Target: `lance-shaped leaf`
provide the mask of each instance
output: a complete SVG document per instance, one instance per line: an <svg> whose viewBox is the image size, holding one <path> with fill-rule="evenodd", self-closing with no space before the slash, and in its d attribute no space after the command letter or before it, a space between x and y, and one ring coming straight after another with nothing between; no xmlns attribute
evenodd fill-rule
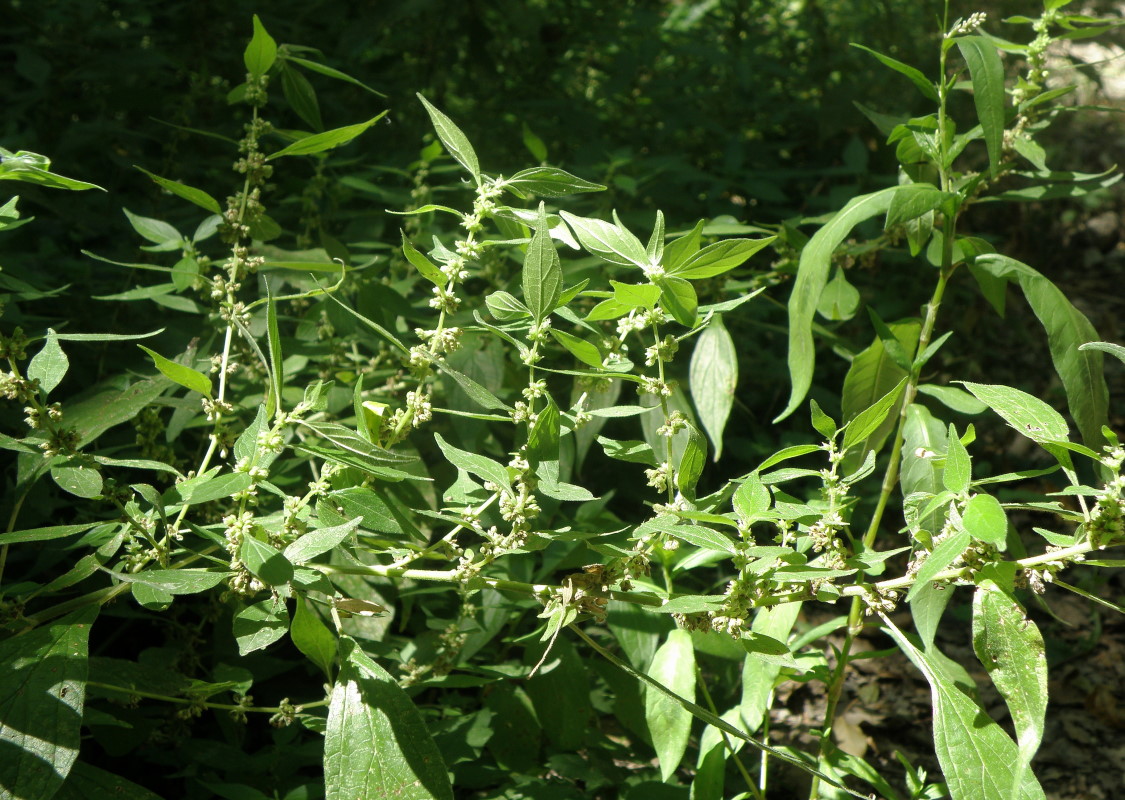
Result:
<svg viewBox="0 0 1125 800"><path fill-rule="evenodd" d="M267 161L284 156L305 155L323 152L346 144L352 141L385 116L387 110L365 122L339 128L307 136L268 156Z"/></svg>
<svg viewBox="0 0 1125 800"><path fill-rule="evenodd" d="M359 798L395 798L399 800L452 800L453 794L442 757L414 703L391 676L360 649L353 639L345 637L340 641L343 658L341 672L331 693L324 746L324 771L326 800L355 800Z"/></svg>
<svg viewBox="0 0 1125 800"><path fill-rule="evenodd" d="M675 267L668 267L669 274L682 278L694 280L712 277L722 274L740 265L757 252L774 241L776 236L756 240L750 239L726 240L709 245L676 263Z"/></svg>
<svg viewBox="0 0 1125 800"><path fill-rule="evenodd" d="M450 444L439 434L435 433L434 438L448 461L455 466L494 484L498 487L510 487L510 479L506 468L498 462L483 456L463 450Z"/></svg>
<svg viewBox="0 0 1125 800"><path fill-rule="evenodd" d="M149 355L160 372L173 381L191 390L211 398L211 381L207 376L187 366L178 363L164 357L152 350L142 345L137 345Z"/></svg>
<svg viewBox="0 0 1125 800"><path fill-rule="evenodd" d="M671 276L655 279L661 291L660 302L676 321L688 328L694 327L697 318L698 298L696 291L690 282L683 278Z"/></svg>
<svg viewBox="0 0 1125 800"><path fill-rule="evenodd" d="M90 628L97 614L97 607L88 607L23 635L8 639L0 644L0 720L0 797L16 800L38 800L52 797L63 783L75 762L78 753L88 668L88 644Z"/></svg>
<svg viewBox="0 0 1125 800"><path fill-rule="evenodd" d="M574 232L583 248L592 254L612 264L623 266L644 267L648 262L646 248L637 237L623 227L601 220L577 216L566 211L560 211L560 215Z"/></svg>
<svg viewBox="0 0 1125 800"><path fill-rule="evenodd" d="M657 755L663 780L667 781L676 771L687 749L693 714L663 694L648 690L645 696L645 718ZM695 688L695 667L694 650L690 634L681 628L670 632L666 641L657 651L652 660L648 674L656 681L681 697L694 700Z"/></svg>
<svg viewBox="0 0 1125 800"><path fill-rule="evenodd" d="M221 214L221 208L216 199L202 190L154 174L140 167L134 166L163 188L172 193L214 214Z"/></svg>
<svg viewBox="0 0 1125 800"><path fill-rule="evenodd" d="M1101 352L1081 349L1081 345L1100 340L1097 332L1089 321L1054 284L1034 269L1016 260L999 255L981 255L976 260L976 267L998 277L1013 278L1018 282L1030 306L1046 332L1053 365L1063 384L1070 412L1078 426L1084 442L1090 447L1097 448L1102 444L1101 426L1105 424L1108 412L1108 391L1103 372L1103 357Z"/></svg>
<svg viewBox="0 0 1125 800"><path fill-rule="evenodd" d="M815 361L815 350L811 326L821 293L827 281L833 252L857 224L872 217L886 212L898 187L893 187L854 198L810 239L802 251L797 275L789 302L789 347L788 362L792 386L788 404L774 422L785 418L800 406L811 384Z"/></svg>
<svg viewBox="0 0 1125 800"><path fill-rule="evenodd" d="M448 281L441 269L415 248L407 238L405 232L401 232L402 240L402 250L409 263L416 268L421 275L436 286L444 287Z"/></svg>
<svg viewBox="0 0 1125 800"><path fill-rule="evenodd" d="M893 408L896 408L906 386L907 378L903 377L899 383L871 406L861 412L849 423L844 435L843 446L846 450L864 441L876 431L887 418Z"/></svg>
<svg viewBox="0 0 1125 800"><path fill-rule="evenodd" d="M504 180L503 185L507 188L514 188L518 191L549 198L563 197L578 193L604 191L606 186L586 181L558 168L546 166L540 166L523 170Z"/></svg>
<svg viewBox="0 0 1125 800"><path fill-rule="evenodd" d="M417 94L428 114L439 138L449 154L469 172L478 186L481 184L481 175L478 158L469 140L451 119L425 99L421 94Z"/></svg>
<svg viewBox="0 0 1125 800"><path fill-rule="evenodd" d="M974 595L973 612L973 643L975 652L1008 706L1016 732L1019 757L1017 773L1021 778L1039 747L1043 736L1048 697L1047 670L1044 642L1037 626L1027 618L1019 603L989 578L979 584Z"/></svg>
<svg viewBox="0 0 1125 800"><path fill-rule="evenodd" d="M995 177L1001 159L1004 129L1004 71L998 50L991 41L981 36L965 36L957 39L957 45L968 66L972 81L974 102L978 118L982 128L989 157L990 173Z"/></svg>
<svg viewBox="0 0 1125 800"><path fill-rule="evenodd" d="M934 748L953 800L992 800L996 798L1013 798L1017 800L1044 800L1044 793L1031 771L1019 770L1019 754L1017 746L1003 729L957 684L956 679L940 654L920 651L887 617L883 616L884 625L899 647L923 674L930 685L932 695Z"/></svg>
<svg viewBox="0 0 1125 800"><path fill-rule="evenodd" d="M522 285L525 303L538 324L550 315L558 305L562 292L562 271L559 258L550 235L544 205L541 201L539 205L535 232L527 249L522 272Z"/></svg>
<svg viewBox="0 0 1125 800"><path fill-rule="evenodd" d="M715 449L714 461L718 461L722 452L723 434L732 406L738 378L737 355L732 338L723 324L721 315L715 315L697 339L689 369L689 383L691 395L696 407L700 421Z"/></svg>
<svg viewBox="0 0 1125 800"><path fill-rule="evenodd" d="M940 100L934 83L925 78L924 74L916 68L860 44L850 42L851 46L869 53L886 66L908 78L926 98L936 103Z"/></svg>

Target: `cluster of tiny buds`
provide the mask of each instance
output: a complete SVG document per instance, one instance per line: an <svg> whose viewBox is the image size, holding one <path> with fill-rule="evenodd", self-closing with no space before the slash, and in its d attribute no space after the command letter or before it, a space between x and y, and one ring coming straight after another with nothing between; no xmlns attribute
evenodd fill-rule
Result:
<svg viewBox="0 0 1125 800"><path fill-rule="evenodd" d="M287 727L295 721L297 713L301 711L301 707L293 705L288 698L283 698L278 706L278 712L271 716L268 723L275 728L280 728Z"/></svg>
<svg viewBox="0 0 1125 800"><path fill-rule="evenodd" d="M665 276L666 272L662 264L656 263L647 263L641 266L644 275L651 280L659 279Z"/></svg>
<svg viewBox="0 0 1125 800"><path fill-rule="evenodd" d="M463 329L456 327L430 330L416 328L415 333L420 339L428 344L430 353L453 353L461 347L460 340L463 334ZM410 359L411 366L415 366L415 354L412 349Z"/></svg>
<svg viewBox="0 0 1125 800"><path fill-rule="evenodd" d="M510 412L513 422L519 423L523 421L532 426L537 421L538 415L530 412L528 404L522 401L516 401L513 406L513 410Z"/></svg>
<svg viewBox="0 0 1125 800"><path fill-rule="evenodd" d="M683 413L678 410L674 410L667 418L662 426L657 429L656 433L660 436L670 438L674 436L677 432L688 427L688 423Z"/></svg>
<svg viewBox="0 0 1125 800"><path fill-rule="evenodd" d="M670 397L673 392L672 384L651 376L641 376L641 383L638 387L638 394L652 394L658 397Z"/></svg>
<svg viewBox="0 0 1125 800"><path fill-rule="evenodd" d="M970 35L980 28L987 18L987 13L983 12L975 12L966 19L960 17L954 24L947 36L947 38L958 36Z"/></svg>
<svg viewBox="0 0 1125 800"><path fill-rule="evenodd" d="M51 422L57 422L61 420L63 415L62 409L60 404L56 402L46 407L32 406L28 406L23 409L25 416L25 421L28 426L33 429L40 429L44 423L44 417Z"/></svg>
<svg viewBox="0 0 1125 800"><path fill-rule="evenodd" d="M409 391L406 397L406 410L410 413L413 427L418 427L422 424L432 419L432 406L429 399L429 395L421 391Z"/></svg>
<svg viewBox="0 0 1125 800"><path fill-rule="evenodd" d="M221 354L215 354L210 357L210 373L219 373L223 368L223 355ZM239 367L238 363L233 360L229 360L225 367L226 374L230 375L237 371Z"/></svg>
<svg viewBox="0 0 1125 800"><path fill-rule="evenodd" d="M666 492L672 484L674 475L672 465L666 461L660 464L655 468L645 470L647 485L655 489L660 492Z"/></svg>
<svg viewBox="0 0 1125 800"><path fill-rule="evenodd" d="M236 301L231 303L225 302L221 303L218 310L219 316L224 322L233 323L240 323L244 326L248 326L250 322L251 316L244 303L240 301Z"/></svg>
<svg viewBox="0 0 1125 800"><path fill-rule="evenodd" d="M675 337L671 335L667 335L662 341L646 348L645 355L645 364L650 367L661 361L668 364L674 357L678 349L679 344Z"/></svg>
<svg viewBox="0 0 1125 800"><path fill-rule="evenodd" d="M869 616L873 614L890 614L896 608L899 598L898 593L892 590L886 590L871 586L862 596L865 607L865 614Z"/></svg>
<svg viewBox="0 0 1125 800"><path fill-rule="evenodd" d="M0 333L0 358L13 360L17 361L26 359L26 348L28 344L28 339L21 327L16 327L10 336L5 336Z"/></svg>
<svg viewBox="0 0 1125 800"><path fill-rule="evenodd" d="M653 509L654 513L658 515L663 514L678 514L678 513L692 510L692 505L678 492L673 502L665 504L654 504ZM665 547L665 549L675 549L673 548Z"/></svg>
<svg viewBox="0 0 1125 800"><path fill-rule="evenodd" d="M433 309L453 313L458 309L461 301L454 295L445 291L443 287L437 286L433 286L432 291L435 296L428 301L428 305Z"/></svg>
<svg viewBox="0 0 1125 800"><path fill-rule="evenodd" d="M201 405L207 420L213 422L225 415L231 415L234 411L234 406L230 402L215 398L202 397L201 401Z"/></svg>
<svg viewBox="0 0 1125 800"><path fill-rule="evenodd" d="M542 397L546 391L546 382L543 380L537 380L528 384L522 391L523 397L529 401Z"/></svg>
<svg viewBox="0 0 1125 800"><path fill-rule="evenodd" d="M15 400L26 403L32 402L32 398L39 396L39 379L26 379L19 376L15 371L0 373L0 395L9 400Z"/></svg>

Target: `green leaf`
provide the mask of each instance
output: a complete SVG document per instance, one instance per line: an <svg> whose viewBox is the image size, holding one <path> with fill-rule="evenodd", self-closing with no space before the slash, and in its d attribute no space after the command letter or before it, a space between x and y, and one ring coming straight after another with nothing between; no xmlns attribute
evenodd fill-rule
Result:
<svg viewBox="0 0 1125 800"><path fill-rule="evenodd" d="M497 682L485 699L484 706L496 721L492 732L487 742L488 751L502 769L512 772L528 774L534 773L540 763L540 752L543 733L542 727L536 716L531 699L523 688L510 681Z"/></svg>
<svg viewBox="0 0 1125 800"><path fill-rule="evenodd" d="M309 609L307 600L299 594L296 598L295 612L290 628L290 636L297 649L324 672L330 681L337 651L337 638L324 624L316 613Z"/></svg>
<svg viewBox="0 0 1125 800"><path fill-rule="evenodd" d="M73 459L52 466L50 472L53 479L58 486L69 493L79 497L90 499L100 497L103 489L103 480L99 471L88 464Z"/></svg>
<svg viewBox="0 0 1125 800"><path fill-rule="evenodd" d="M148 570L135 574L111 573L119 580L134 584L144 584L152 588L174 595L187 595L200 593L215 587L229 577L230 572L215 572L198 569L169 569L165 570Z"/></svg>
<svg viewBox="0 0 1125 800"><path fill-rule="evenodd" d="M137 345L140 349L144 350L152 359L156 367L168 378L180 385L204 395L209 398L212 396L212 387L210 378L192 368L178 363L164 357L149 348L142 345Z"/></svg>
<svg viewBox="0 0 1125 800"><path fill-rule="evenodd" d="M942 191L937 187L927 183L915 183L899 186L887 211L885 229L913 220L930 211L940 208L942 204L957 196Z"/></svg>
<svg viewBox="0 0 1125 800"><path fill-rule="evenodd" d="M610 439L599 435L597 439L608 457L632 463L640 463L655 467L658 462L652 447L645 442L637 440L627 440L623 441Z"/></svg>
<svg viewBox="0 0 1125 800"><path fill-rule="evenodd" d="M677 489L687 498L694 499L695 489L706 463L706 442L703 436L695 426L688 422L687 433L687 442L676 468L675 479Z"/></svg>
<svg viewBox="0 0 1125 800"><path fill-rule="evenodd" d="M881 338L876 337L870 346L854 357L844 379L841 400L842 419L845 423L850 422L894 388L909 373L896 363L896 359L890 354ZM857 448L846 463L850 466L858 466L870 451L878 452L893 429L901 409L901 402L879 427L870 435L862 448ZM907 360L912 360L922 325L916 320L907 320L889 324L889 328Z"/></svg>
<svg viewBox="0 0 1125 800"><path fill-rule="evenodd" d="M153 250L162 251L181 249L183 242L183 236L170 224L156 219L144 217L134 214L124 207L122 210L127 217L134 230L144 238L157 246Z"/></svg>
<svg viewBox="0 0 1125 800"><path fill-rule="evenodd" d="M283 552L286 559L294 564L304 564L317 556L332 550L356 530L364 518L355 518L339 525L322 528L308 532L286 546Z"/></svg>
<svg viewBox="0 0 1125 800"><path fill-rule="evenodd" d="M380 97L386 97L386 95L370 87L364 83L340 71L326 65L306 59L287 54L286 60L300 65L310 70L323 75L352 84Z"/></svg>
<svg viewBox="0 0 1125 800"><path fill-rule="evenodd" d="M948 438L948 448L943 475L943 482L946 489L956 494L961 494L967 491L971 482L971 459L965 447L961 442L957 435L955 426L951 423L949 427Z"/></svg>
<svg viewBox="0 0 1125 800"><path fill-rule="evenodd" d="M988 385L969 382L961 383L979 400L1005 419L1008 424L1024 436L1038 442L1066 441L1069 437L1069 427L1062 415L1037 397L1017 389L1002 385Z"/></svg>
<svg viewBox="0 0 1125 800"><path fill-rule="evenodd" d="M441 371L451 377L472 400L485 409L493 409L511 411L511 407L498 398L490 391L480 383L466 375L446 365L443 360L435 363Z"/></svg>
<svg viewBox="0 0 1125 800"><path fill-rule="evenodd" d="M820 408L819 404L814 400L810 400L810 411L811 423L814 429L826 439L830 439L834 437L838 429L836 422Z"/></svg>
<svg viewBox="0 0 1125 800"><path fill-rule="evenodd" d="M676 771L686 751L692 722L692 713L663 694L648 689L645 694L645 718L660 767L662 780L667 782ZM690 635L686 630L677 629L670 632L666 641L655 653L648 676L675 694L690 700L695 696L695 657Z"/></svg>
<svg viewBox="0 0 1125 800"><path fill-rule="evenodd" d="M907 600L912 600L923 585L927 585L935 576L950 566L958 557L962 555L970 543L970 533L963 529L957 529L940 542L937 546L928 556L915 576L915 582L907 596Z"/></svg>
<svg viewBox="0 0 1125 800"><path fill-rule="evenodd" d="M974 594L973 611L973 645L977 656L1006 702L1014 725L1019 753L1019 765L1016 770L1017 779L1023 780L1029 764L1042 742L1048 698L1048 678L1044 642L1038 627L1027 616L1017 601L989 578L979 584Z"/></svg>
<svg viewBox="0 0 1125 800"><path fill-rule="evenodd" d="M52 526L16 531L0 534L0 546L26 542L46 541L71 536L78 533L84 532L105 523L99 521L95 522L73 525Z"/></svg>
<svg viewBox="0 0 1125 800"><path fill-rule="evenodd" d="M320 112L319 103L314 89L305 76L298 70L283 63L281 70L281 82L284 95L288 103L298 115L304 121L315 130L322 131L324 127Z"/></svg>
<svg viewBox="0 0 1125 800"><path fill-rule="evenodd" d="M359 798L395 798L399 800L452 800L453 794L442 757L415 705L392 677L361 650L352 639L345 637L341 639L343 666L331 694L324 745L325 800L355 800Z"/></svg>
<svg viewBox="0 0 1125 800"><path fill-rule="evenodd" d="M268 156L267 161L284 156L305 155L323 152L349 143L360 135L386 115L387 110L365 122L339 128L307 136Z"/></svg>
<svg viewBox="0 0 1125 800"><path fill-rule="evenodd" d="M1046 796L1030 771L1020 774L1018 748L1011 739L957 683L939 655L918 650L894 624L884 617L887 630L904 653L924 675L931 688L933 711L933 731L934 747L952 798L956 800L986 800L1014 797L1018 800L1043 800Z"/></svg>
<svg viewBox="0 0 1125 800"><path fill-rule="evenodd" d="M998 546L1002 549L1006 539L1008 524L1004 509L996 498L987 494L975 494L967 503L962 515L962 526L974 539ZM950 437L950 449L954 447L955 438ZM948 476L950 467L947 459L945 474Z"/></svg>
<svg viewBox="0 0 1125 800"><path fill-rule="evenodd" d="M690 392L698 413L699 420L715 448L714 462L721 457L723 442L723 433L729 417L738 380L738 362L733 340L723 324L721 315L715 315L699 336L696 342L689 367L689 382Z"/></svg>
<svg viewBox="0 0 1125 800"><path fill-rule="evenodd" d="M605 186L583 180L561 169L547 166L542 166L522 170L502 182L505 187L514 187L519 191L547 198L558 198L578 193L602 191L606 189Z"/></svg>
<svg viewBox="0 0 1125 800"><path fill-rule="evenodd" d="M675 265L666 267L668 274L681 278L692 280L710 278L724 273L742 264L753 255L776 240L775 236L755 240L745 239L724 240L710 245L680 260L676 260ZM680 255L673 251L672 256Z"/></svg>
<svg viewBox="0 0 1125 800"><path fill-rule="evenodd" d="M265 648L282 638L289 629L289 614L284 600L272 597L255 604L248 606L233 617L233 633L236 639L240 655L245 656L252 652Z"/></svg>
<svg viewBox="0 0 1125 800"><path fill-rule="evenodd" d="M810 239L802 251L797 274L788 305L790 325L788 363L792 385L788 405L774 421L778 422L793 413L801 404L811 384L815 363L815 351L811 326L821 293L827 281L832 255L836 248L850 233L854 226L867 219L886 212L898 187L892 187L871 194L855 197Z"/></svg>
<svg viewBox="0 0 1125 800"><path fill-rule="evenodd" d="M95 188L105 191L102 187L96 185L55 174L50 171L51 160L43 155L21 150L15 153L0 148L0 180L14 180L54 188L79 191Z"/></svg>
<svg viewBox="0 0 1125 800"><path fill-rule="evenodd" d="M590 686L591 680L581 658L571 642L561 639L557 641L547 657L547 662L558 661L551 669L540 671L525 683L524 687L533 704L538 719L545 723L544 732L551 743L561 750L572 752L582 747L591 728ZM525 663L533 664L539 661L546 644L542 643L537 647L528 648L524 656Z"/></svg>
<svg viewBox="0 0 1125 800"><path fill-rule="evenodd" d="M0 643L0 720L0 796L14 800L41 800L52 797L64 783L78 755L88 668L88 644L90 628L99 610L95 605L87 607L22 635Z"/></svg>
<svg viewBox="0 0 1125 800"><path fill-rule="evenodd" d="M256 13L253 17L253 35L244 52L244 62L248 71L256 76L264 75L272 66L276 59L278 47L275 41L267 32Z"/></svg>
<svg viewBox="0 0 1125 800"><path fill-rule="evenodd" d="M655 280L661 291L660 303L676 321L688 328L693 328L697 319L698 299L694 286L682 277L664 277Z"/></svg>
<svg viewBox="0 0 1125 800"><path fill-rule="evenodd" d="M705 224L705 220L699 220L691 231L666 245L663 257L663 263L667 272L674 274L683 263L699 251L701 238Z"/></svg>
<svg viewBox="0 0 1125 800"><path fill-rule="evenodd" d="M301 424L341 449L351 452L374 464L400 464L417 461L417 457L389 450L373 444L346 426L330 422L311 422L302 420Z"/></svg>
<svg viewBox="0 0 1125 800"><path fill-rule="evenodd" d="M653 230L646 248L646 253L649 263L654 264L660 264L663 256L665 241L665 219L662 211L657 210Z"/></svg>
<svg viewBox="0 0 1125 800"><path fill-rule="evenodd" d="M609 282L613 288L615 301L626 308L627 310L641 308L648 310L652 310L662 294L660 288L651 284L628 284L612 280Z"/></svg>
<svg viewBox="0 0 1125 800"><path fill-rule="evenodd" d="M213 470L209 472L174 485L165 495L166 501L170 504L178 502L185 504L198 504L228 498L248 488L252 482L249 474L241 472L216 475Z"/></svg>
<svg viewBox="0 0 1125 800"><path fill-rule="evenodd" d="M629 660L635 668L642 671L647 670L659 646L661 638L671 627L669 618L661 616L634 604L616 600L610 600L608 606L608 625Z"/></svg>
<svg viewBox="0 0 1125 800"><path fill-rule="evenodd" d="M273 411L280 410L282 393L284 385L284 370L277 317L276 302L272 295L272 291L267 280L266 284L267 294L267 339L270 373L270 390L271 406L267 411L267 417L272 415Z"/></svg>
<svg viewBox="0 0 1125 800"><path fill-rule="evenodd" d="M1069 409L1086 444L1096 450L1102 443L1101 427L1105 424L1108 413L1108 393L1103 372L1103 357L1100 352L1082 351L1080 345L1100 339L1089 321L1052 282L1030 267L1013 259L997 255L982 255L977 258L975 265L999 277L1015 277L1028 301L1047 334L1052 363L1063 384L1067 397Z"/></svg>
<svg viewBox="0 0 1125 800"><path fill-rule="evenodd" d="M968 393L955 387L926 384L918 385L918 393L935 398L948 408L959 413L970 415L980 414L989 408Z"/></svg>
<svg viewBox="0 0 1125 800"><path fill-rule="evenodd" d="M615 265L643 267L648 264L647 252L643 244L632 233L620 226L601 220L576 216L564 210L558 213L574 232L578 240L587 251L607 262Z"/></svg>
<svg viewBox="0 0 1125 800"><path fill-rule="evenodd" d="M452 120L426 100L421 94L417 94L428 114L439 138L449 154L469 172L478 186L481 184L481 174L477 156L468 139Z"/></svg>
<svg viewBox="0 0 1125 800"><path fill-rule="evenodd" d="M712 551L732 555L738 552L733 541L726 535L718 531L699 525L678 524L673 517L662 515L649 520L637 527L634 536L640 536L653 531L657 531L667 534L687 543Z"/></svg>
<svg viewBox="0 0 1125 800"><path fill-rule="evenodd" d="M69 369L69 360L59 345L57 333L52 329L48 327L48 335L41 350L32 358L27 367L26 377L30 380L39 380L39 387L45 396L58 386Z"/></svg>
<svg viewBox="0 0 1125 800"><path fill-rule="evenodd" d="M533 132L527 124L523 122L522 127L522 139L525 146L536 161L545 162L548 157L548 152L545 144L541 138Z"/></svg>
<svg viewBox="0 0 1125 800"><path fill-rule="evenodd" d="M506 467L489 458L462 450L446 442L439 433L435 433L434 438L448 461L455 466L494 484L499 488L506 488L510 486L510 480Z"/></svg>
<svg viewBox="0 0 1125 800"><path fill-rule="evenodd" d="M1106 342L1088 342L1079 346L1078 350L1085 351L1092 350L1099 351L1113 355L1125 364L1125 347L1117 344Z"/></svg>
<svg viewBox="0 0 1125 800"><path fill-rule="evenodd" d="M752 733L761 727L772 699L776 681L783 665L774 660L761 659L748 651L743 664L742 673L742 693L739 705L740 716L748 731ZM758 609L754 616L752 632L769 637L779 642L787 641L803 604L796 602Z"/></svg>
<svg viewBox="0 0 1125 800"><path fill-rule="evenodd" d="M759 518L770 506L772 499L769 489L762 482L758 473L754 472L745 478L733 495L733 506L742 525L748 525Z"/></svg>
<svg viewBox="0 0 1125 800"><path fill-rule="evenodd" d="M164 189L214 214L221 214L221 208L217 200L204 191L154 174L138 166L133 166L142 172Z"/></svg>
<svg viewBox="0 0 1125 800"><path fill-rule="evenodd" d="M485 296L485 303L493 317L499 321L504 322L530 317L530 310L519 300L509 292L500 290Z"/></svg>
<svg viewBox="0 0 1125 800"><path fill-rule="evenodd" d="M780 666L797 668L797 664L788 645L774 637L761 633L752 631L739 640L746 652L753 658L771 662Z"/></svg>
<svg viewBox="0 0 1125 800"><path fill-rule="evenodd" d="M903 377L897 385L888 392L873 405L856 415L846 428L842 447L846 450L865 441L883 424L892 410L897 406L906 386L907 378Z"/></svg>
<svg viewBox="0 0 1125 800"><path fill-rule="evenodd" d="M1005 121L1004 99L1005 99L1003 66L998 51L992 42L981 36L967 36L956 39L958 47L968 66L973 86L973 96L978 118L982 128L988 153L991 176L995 178L1002 156Z"/></svg>
<svg viewBox="0 0 1125 800"><path fill-rule="evenodd" d="M940 100L934 83L928 80L920 70L862 45L855 43L850 43L851 46L869 53L886 66L902 74L911 80L911 81L926 98L936 103Z"/></svg>
<svg viewBox="0 0 1125 800"><path fill-rule="evenodd" d="M439 267L433 263L423 254L416 249L410 242L402 231L402 250L409 263L415 267L423 277L435 285L444 287L449 281Z"/></svg>
<svg viewBox="0 0 1125 800"><path fill-rule="evenodd" d="M527 249L521 277L524 300L536 323L540 323L553 312L558 305L562 290L562 272L560 260L550 235L544 204L540 202L538 210L538 216L534 234Z"/></svg>
<svg viewBox="0 0 1125 800"><path fill-rule="evenodd" d="M850 320L855 314L861 302L860 292L848 282L843 269L838 268L832 280L828 282L822 291L817 307L817 312L823 317L831 321L843 321Z"/></svg>
<svg viewBox="0 0 1125 800"><path fill-rule="evenodd" d="M270 586L281 586L289 582L293 576L293 567L284 554L269 544L258 539L254 536L247 534L243 539L240 554L241 558L247 569L264 583Z"/></svg>

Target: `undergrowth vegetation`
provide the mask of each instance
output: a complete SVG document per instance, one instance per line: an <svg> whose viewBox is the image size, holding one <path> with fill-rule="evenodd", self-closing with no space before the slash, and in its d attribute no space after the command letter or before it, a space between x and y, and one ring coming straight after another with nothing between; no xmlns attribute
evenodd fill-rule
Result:
<svg viewBox="0 0 1125 800"><path fill-rule="evenodd" d="M38 269L2 274L6 482L0 564L0 798L572 798L1040 798L1034 764L1049 710L1044 637L1028 614L1065 590L1120 610L1067 579L1073 565L1111 569L1124 563L1105 551L1124 543L1125 451L1111 427L1103 359L1125 358L1046 275L1004 253L971 223L978 205L1081 196L1112 186L1120 175L1053 169L1040 135L1072 106L1069 87L1048 82L1047 51L1055 41L1093 36L1120 22L1068 12L1066 0L1047 0L1039 17L1012 18L1002 39L982 14L944 19L929 62L911 65L857 42L856 47L918 99L870 97L859 106L899 166L823 215L693 215L689 196L663 211L618 215L611 200L639 185L609 165L595 178L554 167L531 119L519 128L531 165L502 175L486 158L488 137L421 93L415 102L431 125L412 163L371 163L389 118L379 94L309 47L279 43L255 15L241 84L224 89L244 120L238 141L213 131L234 171L208 187L185 182L201 165L135 165L160 189L165 215L122 209L136 237L133 254L87 250L88 263L126 277L118 290L91 295ZM854 664L899 652L931 687L934 773L899 751L893 770L867 762L834 736ZM1044 372L1054 371L1070 417L1024 388L957 371L956 357L988 345L959 334L957 301L976 293L1002 318L1010 291L1020 292L1042 326L1025 334ZM788 681L821 686L826 700L808 748L770 738L775 689ZM944 613L957 595L971 596L971 645L1009 712L1001 721L986 714L969 667L942 654L938 630L962 624ZM102 188L62 176L36 152L0 150L0 178L68 192ZM335 81L356 90L369 108L341 127L326 127L316 88ZM999 471L976 441L979 425L1031 443L1019 468ZM25 225L15 196L0 208L3 232ZM399 201L376 223L358 208L386 195ZM752 156L751 138L727 153L738 170ZM664 142L694 141L678 120ZM685 3L667 24L692 26ZM879 269L908 274L888 288ZM770 385L780 367L789 400ZM380 190L380 174L408 189ZM823 364L842 365L828 384Z"/></svg>

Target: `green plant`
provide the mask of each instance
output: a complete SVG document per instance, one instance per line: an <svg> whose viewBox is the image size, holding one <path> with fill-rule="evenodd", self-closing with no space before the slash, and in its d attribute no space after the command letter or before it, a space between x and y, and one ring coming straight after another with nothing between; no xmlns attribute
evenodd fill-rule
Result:
<svg viewBox="0 0 1125 800"><path fill-rule="evenodd" d="M382 118L311 134L269 125L269 81L279 78L291 109L311 128L324 128L314 90L299 68L351 83L354 79L273 40L257 17L244 57L248 79L229 96L250 109L235 168L242 183L224 204L201 189L148 173L162 189L208 212L190 237L165 221L124 212L150 253L179 253L174 265L122 263L166 278L102 300L151 301L186 316L145 335L5 332L5 394L25 406L27 431L0 440L17 458L7 532L0 535L4 683L0 697L0 789L14 797L153 796L120 759L132 753L174 775L153 789L186 797L651 797L663 782L675 797L766 797L779 763L811 775L810 797L1043 797L1030 765L1042 737L1047 696L1042 637L1020 603L1054 585L1081 592L1055 575L1069 565L1120 566L1093 553L1122 543L1123 448L1108 427L1102 353L1122 356L1046 277L958 230L976 203L1078 193L1105 186L1118 176L1051 173L1035 140L1066 90L1044 88L1042 55L1056 28L1084 34L1101 25L1048 0L1029 46L982 34L979 16L944 24L937 81L881 53L875 57L910 80L937 109L914 119L867 111L895 146L902 171L895 186L854 198L806 240L798 222L766 227L703 221L670 234L659 211L645 243L621 221L571 213L570 197L606 188L550 165L504 176L483 171L471 141L451 118L419 95L437 136L412 167L417 188L398 240L365 260L322 230L313 196L266 205L275 167L310 156L319 188L351 166L342 149ZM736 388L757 354L738 345L727 328L769 286L795 270L789 310L791 398L779 421L803 406L813 379L816 331L842 344L863 297L846 275L855 258L904 258L900 242L935 285L921 317L883 321L881 292L867 303L876 338L852 357L835 418L811 401L811 428L734 478L718 473ZM1069 422L1044 401L1011 386L927 380L952 333L936 334L947 286L967 273L999 312L1008 282L1017 283L1046 329L1050 354L1084 444L1071 442ZM903 756L905 790L832 738L846 681L859 633L886 636L932 686L935 751L945 782L932 782ZM1012 714L1015 740L980 708L969 673L934 644L952 586L973 586L973 646ZM144 377L117 374L60 402L71 361L64 347L92 339L150 338ZM784 679L824 685L828 702L812 753L768 742L772 693ZM1048 467L974 476L974 417L990 409L1056 462ZM1061 472L1073 509L1049 496L1002 501L989 487ZM1055 528L1034 527L1047 549L1030 555L1018 513L1049 513ZM999 48L1028 57L1008 107ZM845 602L848 612L813 626L799 620L806 605ZM970 90L977 124L958 133L953 111L956 91ZM58 182L43 160L18 173L4 151L3 174ZM435 185L445 151L469 180ZM864 245L844 240L879 216L885 227ZM743 265L771 245L780 258L768 272ZM891 621L905 591L915 633ZM61 493L86 500L63 525ZM7 284L23 304L46 292ZM621 767L652 751L658 764ZM247 721L266 714L275 731Z"/></svg>

